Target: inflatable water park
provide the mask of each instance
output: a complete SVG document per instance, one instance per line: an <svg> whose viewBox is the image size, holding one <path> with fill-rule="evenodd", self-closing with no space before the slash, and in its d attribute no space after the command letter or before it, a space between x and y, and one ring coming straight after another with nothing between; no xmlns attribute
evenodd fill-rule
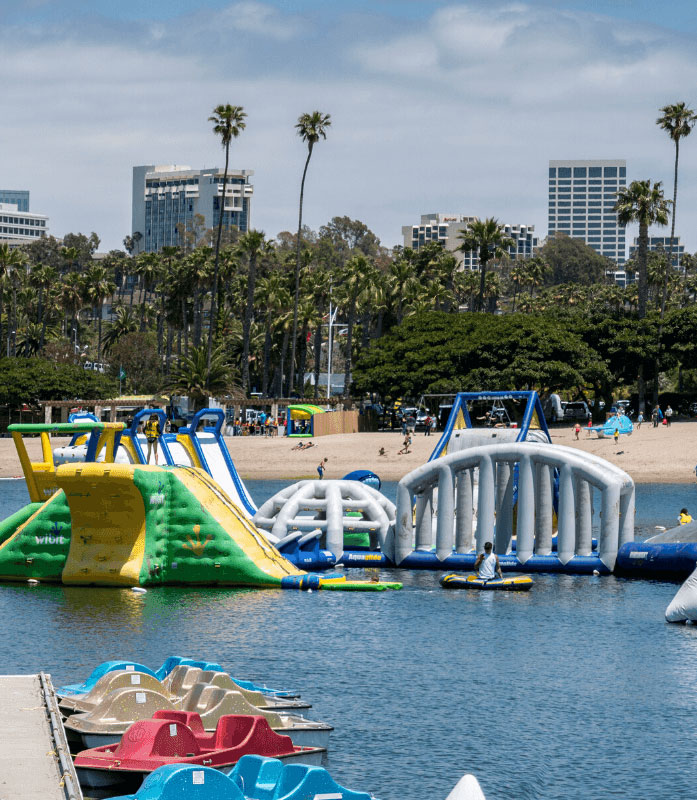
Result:
<svg viewBox="0 0 697 800"><path fill-rule="evenodd" d="M380 478L369 469L355 471L341 480L302 480L289 485L257 507L239 475L222 433L225 419L222 409L201 409L188 426L164 434L166 418L162 410L144 408L129 425L100 422L89 415L75 416L66 424L10 425L31 503L0 523L0 580L57 582L73 585L145 587L172 584L199 584L277 588L378 591L400 587L399 582L351 581L335 568L374 567L471 572L485 542L492 541L502 572L588 574L687 577L697 561L697 528L694 524L641 543L634 540L635 489L631 476L599 456L552 443L537 392L495 392L457 393L443 431L427 462L406 474L398 484L395 504L380 491ZM141 427L154 414L160 423L156 440L160 464L146 463L148 444ZM26 448L26 438L40 437L42 460L32 463ZM613 416L603 428L628 433L625 419ZM68 446L52 448L51 435L71 436ZM314 407L298 407L299 419L319 413Z"/></svg>

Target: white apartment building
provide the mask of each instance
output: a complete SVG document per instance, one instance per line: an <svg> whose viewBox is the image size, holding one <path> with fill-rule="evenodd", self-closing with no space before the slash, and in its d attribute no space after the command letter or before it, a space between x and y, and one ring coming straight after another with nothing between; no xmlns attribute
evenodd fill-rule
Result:
<svg viewBox="0 0 697 800"><path fill-rule="evenodd" d="M417 250L423 245L433 241L440 242L446 250L452 252L461 263L465 270L479 270L478 252L463 252L458 249L463 242L459 237L471 222L478 220L478 217L455 214L434 213L422 215L420 225L402 226L404 247ZM508 252L512 259L528 258L533 256L538 244L534 225L516 224L518 225L504 224L505 235L514 240L515 244Z"/></svg>
<svg viewBox="0 0 697 800"><path fill-rule="evenodd" d="M187 166L173 165L147 165L133 167L132 202L132 233L135 243L134 253L159 251L163 246L175 246L181 244L179 229L191 228L197 215L202 216L204 229L212 229L218 225L222 202L223 169L215 168L194 170ZM250 229L250 207L253 188L249 181L254 171L229 169L227 179L223 212L223 227L235 226L243 233Z"/></svg>
<svg viewBox="0 0 697 800"><path fill-rule="evenodd" d="M30 243L47 235L48 227L48 216L20 210L18 204L10 203L0 203L0 242L17 246Z"/></svg>
<svg viewBox="0 0 697 800"><path fill-rule="evenodd" d="M619 225L617 214L613 209L616 202L618 189L626 186L626 160L549 160L548 231L550 237L559 231L573 238L581 239L600 254L613 260L618 266L622 266L626 259L625 227Z"/></svg>

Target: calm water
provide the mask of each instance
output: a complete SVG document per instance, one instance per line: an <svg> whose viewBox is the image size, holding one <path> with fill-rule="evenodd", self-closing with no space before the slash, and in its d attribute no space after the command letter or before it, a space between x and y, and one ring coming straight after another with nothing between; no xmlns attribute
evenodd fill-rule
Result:
<svg viewBox="0 0 697 800"><path fill-rule="evenodd" d="M443 799L464 771L476 773L489 800L661 797L694 797L694 772L697 767L697 627L666 626L662 614L676 590L675 584L593 577L535 576L535 588L528 595L445 592L437 586L438 574L394 571L383 576L404 581L405 590L377 595L165 588L138 595L123 590L17 585L0 587L0 621L4 672L51 671L57 684L84 677L97 662L116 657L139 659L155 667L169 654L195 655L218 660L235 675L298 689L313 703L312 716L334 723L329 767L336 778L352 788L371 791L384 800ZM695 486L638 487L638 525L643 531L671 523L681 505L697 505ZM3 511L9 513L25 501L24 482L0 482ZM249 485L257 501L276 491L272 482Z"/></svg>

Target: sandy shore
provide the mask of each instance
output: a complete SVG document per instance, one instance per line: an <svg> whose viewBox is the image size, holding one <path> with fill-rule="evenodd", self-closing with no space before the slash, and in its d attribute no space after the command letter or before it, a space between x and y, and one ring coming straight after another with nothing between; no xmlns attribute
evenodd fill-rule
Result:
<svg viewBox="0 0 697 800"><path fill-rule="evenodd" d="M322 458L328 458L326 478L338 478L355 469L372 469L384 480L398 480L409 471L425 462L438 441L438 435L415 434L411 452L406 455L397 455L402 443L401 433L385 433L343 434L316 438L314 447L302 452L292 450L296 442L281 438L235 437L226 439L232 456L243 479L274 479L293 480L316 476L316 466ZM627 471L637 483L690 483L695 481L694 467L697 462L697 421L676 422L669 428L661 426L655 429L645 424L630 436L621 436L617 445L610 439L589 438L583 429L579 442L575 441L572 426L552 430L553 443L575 447L603 457ZM13 441L0 438L0 477L20 476L22 472ZM28 450L32 459L40 460L39 439L28 439ZM68 443L67 439L55 438L53 447ZM379 448L384 448L386 455L379 456Z"/></svg>

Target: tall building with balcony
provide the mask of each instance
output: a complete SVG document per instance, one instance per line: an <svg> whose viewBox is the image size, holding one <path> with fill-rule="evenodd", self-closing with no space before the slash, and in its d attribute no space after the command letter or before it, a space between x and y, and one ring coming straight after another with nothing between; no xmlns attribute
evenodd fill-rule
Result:
<svg viewBox="0 0 697 800"><path fill-rule="evenodd" d="M0 203L16 205L19 211L24 212L29 212L30 194L29 190L22 190L0 189Z"/></svg>
<svg viewBox="0 0 697 800"><path fill-rule="evenodd" d="M427 243L435 241L441 243L445 249L454 254L465 270L475 270L479 269L478 253L472 252L464 253L458 249L462 242L459 237L466 229L469 223L478 220L479 217L454 214L435 213L422 215L420 225L402 226L404 247L416 250ZM538 245L534 225L516 224L504 224L505 235L513 240L514 244L508 252L511 259L529 258L533 255Z"/></svg>
<svg viewBox="0 0 697 800"><path fill-rule="evenodd" d="M600 254L611 259L620 267L626 260L625 228L619 224L614 208L617 190L626 186L626 160L549 160L549 189L548 232L550 237L559 231L573 238L581 239Z"/></svg>
<svg viewBox="0 0 697 800"><path fill-rule="evenodd" d="M217 228L222 210L224 228L236 227L241 233L248 231L250 223L250 209L253 186L249 183L254 171L229 169L223 202L223 169L215 168L194 170L187 166L169 165L147 165L133 167L132 214L132 236L134 240L134 253L159 251L163 246L183 245L182 231L199 231L199 235L209 229Z"/></svg>
<svg viewBox="0 0 697 800"><path fill-rule="evenodd" d="M685 251L685 247L680 241L677 235L671 247L671 236L649 236L648 243L648 251L654 251L663 250L667 255L672 253L671 261L674 268L679 268ZM633 257L638 249L639 240L636 236L629 248L629 258Z"/></svg>
<svg viewBox="0 0 697 800"><path fill-rule="evenodd" d="M47 216L20 210L17 204L0 202L0 242L7 243L11 246L17 246L30 243L47 235L48 228L48 220Z"/></svg>

